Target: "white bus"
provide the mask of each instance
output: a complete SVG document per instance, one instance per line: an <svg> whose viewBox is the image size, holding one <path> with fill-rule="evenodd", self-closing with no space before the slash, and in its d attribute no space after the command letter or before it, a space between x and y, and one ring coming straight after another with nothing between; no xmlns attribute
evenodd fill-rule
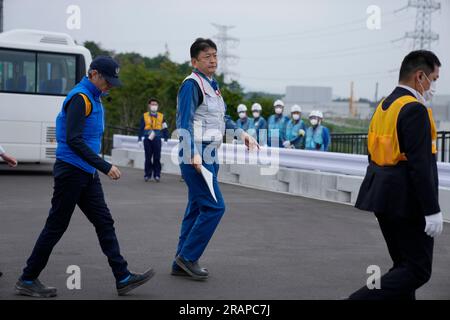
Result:
<svg viewBox="0 0 450 320"><path fill-rule="evenodd" d="M89 50L82 46L77 45L69 35L65 34L34 30L12 30L0 34L0 143L8 153L17 158L19 162L40 163L51 163L55 161L56 141L55 120L65 96L78 81L85 75L92 59Z"/></svg>

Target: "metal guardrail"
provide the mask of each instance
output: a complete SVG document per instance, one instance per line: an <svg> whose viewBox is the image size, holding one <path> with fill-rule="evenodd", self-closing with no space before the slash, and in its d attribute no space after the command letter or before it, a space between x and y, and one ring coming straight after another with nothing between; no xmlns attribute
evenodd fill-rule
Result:
<svg viewBox="0 0 450 320"><path fill-rule="evenodd" d="M344 134L331 134L331 144L330 151L332 152L352 154L367 155L367 134L359 133L348 133ZM450 162L450 132L446 131L439 131L437 138L437 146L438 152L437 157L439 162Z"/></svg>
<svg viewBox="0 0 450 320"><path fill-rule="evenodd" d="M367 155L367 134L363 133L345 133L341 134L331 134L331 141L330 152L361 155ZM128 135L137 135L139 130L135 128L128 127L106 126L103 139L101 155L110 155L113 145L113 134ZM437 147L439 151L437 155L439 162L446 162L450 163L450 132L446 131L438 132L437 143Z"/></svg>
<svg viewBox="0 0 450 320"><path fill-rule="evenodd" d="M361 155L338 153L276 148L262 147L259 152L248 152L244 145L223 144L219 150L219 162L227 164L255 164L278 167L317 171L338 174L364 177L368 163L368 159L366 155ZM122 149L136 151L141 150L138 145L136 136L114 135L113 142L114 149ZM439 180L440 187L450 187L450 163L446 163L438 162ZM167 155L171 155L173 160L177 159L178 149L178 140L171 139L162 148L162 154Z"/></svg>

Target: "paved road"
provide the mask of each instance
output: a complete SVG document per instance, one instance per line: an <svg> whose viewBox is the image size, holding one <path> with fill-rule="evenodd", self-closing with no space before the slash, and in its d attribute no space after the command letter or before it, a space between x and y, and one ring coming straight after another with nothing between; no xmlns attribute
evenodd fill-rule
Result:
<svg viewBox="0 0 450 320"><path fill-rule="evenodd" d="M381 233L373 216L359 211L349 206L227 185L221 186L227 205L227 211L201 262L210 270L211 276L206 283L171 277L169 272L186 203L186 187L177 176L164 175L160 184L143 182L141 171L123 168L123 178L115 183L102 176L107 200L115 220L122 251L132 270L141 271L151 265L157 272L155 278L129 296L119 299L340 299L365 284L367 278L366 269L369 265L379 264L383 273L391 266ZM12 292L14 284L45 221L48 212L53 185L50 173L17 172L0 172L0 269L5 274L0 280L0 299L21 299ZM46 284L59 287L59 299L117 299L113 277L97 242L95 231L78 208L74 214L69 229L55 249L49 263L40 278ZM450 263L450 228L447 224L443 234L436 243L433 279L417 293L419 299L450 299L450 278L448 274ZM66 270L69 265L79 265L82 273L82 290L68 290L66 286Z"/></svg>

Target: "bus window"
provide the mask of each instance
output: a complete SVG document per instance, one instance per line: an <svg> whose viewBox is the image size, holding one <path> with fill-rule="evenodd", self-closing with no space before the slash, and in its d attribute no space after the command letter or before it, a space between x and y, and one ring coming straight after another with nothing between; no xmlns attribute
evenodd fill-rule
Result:
<svg viewBox="0 0 450 320"><path fill-rule="evenodd" d="M38 87L37 92L43 94L49 94L66 95L74 86L76 82L76 56L72 55L51 54L37 53L38 73Z"/></svg>
<svg viewBox="0 0 450 320"><path fill-rule="evenodd" d="M0 50L0 91L7 92L18 92L16 93L26 92L35 93L35 75L36 71L35 62L35 53L29 52L24 52L13 50Z"/></svg>

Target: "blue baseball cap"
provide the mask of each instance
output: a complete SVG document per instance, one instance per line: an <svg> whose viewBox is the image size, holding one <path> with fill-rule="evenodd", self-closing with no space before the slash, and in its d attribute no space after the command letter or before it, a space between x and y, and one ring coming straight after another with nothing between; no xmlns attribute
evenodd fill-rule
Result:
<svg viewBox="0 0 450 320"><path fill-rule="evenodd" d="M90 63L90 70L97 70L105 79L108 83L114 87L117 87L122 85L121 81L120 81L118 76L120 68L119 64L115 60L108 56L98 56Z"/></svg>

